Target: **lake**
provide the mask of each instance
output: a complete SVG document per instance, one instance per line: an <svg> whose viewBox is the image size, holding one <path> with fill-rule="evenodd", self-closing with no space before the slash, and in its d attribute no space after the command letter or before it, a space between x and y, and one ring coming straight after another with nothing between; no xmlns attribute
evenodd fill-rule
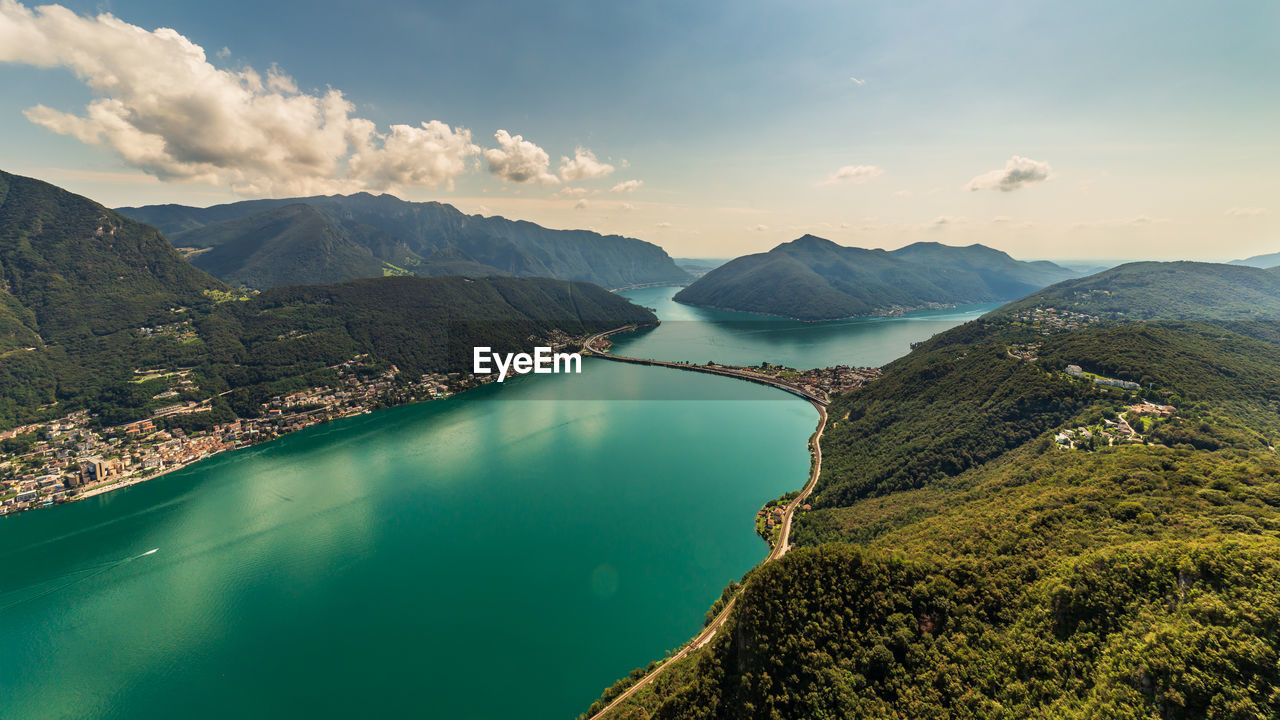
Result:
<svg viewBox="0 0 1280 720"><path fill-rule="evenodd" d="M524 376L448 399L392 409L311 428L272 443L218 456L147 483L70 505L0 519L0 718L270 718L285 717L569 718L584 710L603 688L691 637L723 587L762 559L767 547L753 532L754 513L765 501L804 484L816 415L809 404L775 389L720 377L588 359L581 375ZM626 293L672 322L617 345L620 351L663 358L752 363L767 360L798 366L879 363L905 352L906 345L966 318L965 313L809 325L768 318L763 332L742 318L673 304L671 287Z"/></svg>

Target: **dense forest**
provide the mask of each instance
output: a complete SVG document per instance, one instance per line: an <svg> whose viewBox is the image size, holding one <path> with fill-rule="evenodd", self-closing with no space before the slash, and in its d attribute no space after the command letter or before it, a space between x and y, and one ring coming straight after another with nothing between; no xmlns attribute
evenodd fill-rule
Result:
<svg viewBox="0 0 1280 720"><path fill-rule="evenodd" d="M1280 289L1252 269L1190 264L1143 264L1061 284L935 337L886 368L883 378L834 401L823 443L825 466L810 511L797 517L791 554L747 573L728 623L716 636L610 714L610 718L1085 718L1271 718L1280 704L1280 459L1280 350L1272 324L1280 317ZM1059 434L1080 427L1102 432L1131 422L1136 434L1064 445ZM1222 306L1190 308L1165 298L1169 288L1197 286ZM1141 415L1129 408L1140 403L1175 407L1167 415ZM638 671L605 693L610 698L645 672ZM1095 383L1094 378L1137 383L1138 388Z"/></svg>
<svg viewBox="0 0 1280 720"><path fill-rule="evenodd" d="M134 372L140 369L189 369L195 385L179 399L198 400L220 395L215 413L250 412L259 398L315 380L327 367L367 352L373 363L394 364L409 374L468 370L472 345L487 345L506 352L528 347L557 330L574 335L654 320L652 313L589 283L534 278L384 277L328 285L277 288L261 293L240 293L186 262L155 229L129 219L90 200L36 180L0 173L0 430L89 408L101 424L111 425L148 416L162 387Z"/></svg>

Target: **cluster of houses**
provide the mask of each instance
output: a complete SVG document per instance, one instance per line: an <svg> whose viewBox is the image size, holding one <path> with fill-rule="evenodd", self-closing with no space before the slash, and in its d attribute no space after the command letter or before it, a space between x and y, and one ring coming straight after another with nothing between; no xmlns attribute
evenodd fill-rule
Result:
<svg viewBox="0 0 1280 720"><path fill-rule="evenodd" d="M1011 345L1008 350L1009 355L1016 358L1029 361L1034 361L1038 359L1038 353L1042 347L1042 343L1032 343Z"/></svg>
<svg viewBox="0 0 1280 720"><path fill-rule="evenodd" d="M1058 447L1062 449L1093 449L1101 445L1110 446L1126 442L1138 443L1143 441L1141 434L1132 427L1122 415L1116 420L1104 419L1101 425L1089 427L1079 427L1062 430L1056 434L1055 439ZM1173 417L1177 409L1172 406L1144 403L1133 404L1127 409L1130 413L1141 415L1150 415L1162 418Z"/></svg>
<svg viewBox="0 0 1280 720"><path fill-rule="evenodd" d="M114 427L94 428L87 411L78 411L56 421L24 426L0 433L0 441L35 435L35 440L18 452L0 453L0 515L94 495L152 478L217 453L265 441L308 426L334 419L368 412L374 408L442 397L488 380L455 373L423 375L408 382L395 366L385 370L370 368L368 356L362 355L334 367L339 379L335 387L317 387L273 398L261 406L261 416L219 424L202 431L188 433L177 427L166 426L166 420L177 414L208 411L209 401L184 403L159 409L149 418Z"/></svg>
<svg viewBox="0 0 1280 720"><path fill-rule="evenodd" d="M763 362L760 366L745 367L725 366L747 373L755 374L796 386L814 395L828 397L832 394L850 392L882 376L882 369L875 367L857 367L840 365L832 367L803 370Z"/></svg>
<svg viewBox="0 0 1280 720"><path fill-rule="evenodd" d="M1095 384L1107 386L1116 387L1127 390L1140 390L1141 386L1139 383L1104 377L1092 376L1084 372L1080 366L1076 365L1068 365L1065 370L1067 374L1078 379L1088 379L1091 377Z"/></svg>
<svg viewBox="0 0 1280 720"><path fill-rule="evenodd" d="M1058 332L1074 330L1089 324L1100 321L1097 316L1066 310L1057 309L1052 307L1044 308L1038 307L1021 311L1014 317L1015 321L1025 324L1042 335L1048 335Z"/></svg>

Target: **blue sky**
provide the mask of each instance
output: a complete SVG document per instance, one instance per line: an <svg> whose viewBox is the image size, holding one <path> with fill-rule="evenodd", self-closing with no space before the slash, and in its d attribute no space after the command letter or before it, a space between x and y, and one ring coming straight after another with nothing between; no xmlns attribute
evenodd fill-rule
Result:
<svg viewBox="0 0 1280 720"><path fill-rule="evenodd" d="M367 190L451 202L465 210L642 237L683 256L729 256L758 251L810 232L850 245L891 248L920 240L989 244L1021 257L1224 259L1280 250L1280 143L1277 139L1280 6L1272 2L1204 3L941 3L756 2L608 3L65 2L59 14L0 0L0 168L49 180L113 205L176 201L201 205L255 196ZM266 116L262 105L282 98L321 99L333 88L351 105L326 136L296 112ZM167 52L183 42L203 48L207 65L185 78ZM236 118L231 86L250 68L265 80ZM340 137L365 128L369 143L363 156ZM105 121L85 108L96 101L110 111ZM131 127L125 136L108 132L123 118ZM564 169L580 147L588 160ZM161 27L181 37L146 38ZM393 125L413 129L389 141ZM284 133L288 142L256 146ZM272 67L285 82L265 81Z"/></svg>

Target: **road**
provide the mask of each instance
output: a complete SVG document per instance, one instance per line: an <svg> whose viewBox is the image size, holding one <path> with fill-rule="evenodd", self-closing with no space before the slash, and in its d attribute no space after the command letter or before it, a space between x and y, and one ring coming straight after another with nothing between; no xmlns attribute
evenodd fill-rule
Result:
<svg viewBox="0 0 1280 720"><path fill-rule="evenodd" d="M827 422L827 400L800 388L783 383L767 376L734 370L721 366L705 366L641 359L615 355L592 347L596 342L611 335L634 330L634 325L600 333L588 339L583 346L583 351L593 356L624 362L658 366L728 376L773 386L806 399L817 409L819 416L817 428L810 440L811 466L809 478L797 497L791 500L785 508L778 540L761 564L771 562L784 556L790 548L789 539L794 513L812 493L821 472L822 457L820 441ZM601 720L610 712L649 684L673 663L685 658L689 653L706 645L723 626L736 603L737 596L731 598L719 614L697 635L678 652L635 683L596 714L592 715L588 720Z"/></svg>

